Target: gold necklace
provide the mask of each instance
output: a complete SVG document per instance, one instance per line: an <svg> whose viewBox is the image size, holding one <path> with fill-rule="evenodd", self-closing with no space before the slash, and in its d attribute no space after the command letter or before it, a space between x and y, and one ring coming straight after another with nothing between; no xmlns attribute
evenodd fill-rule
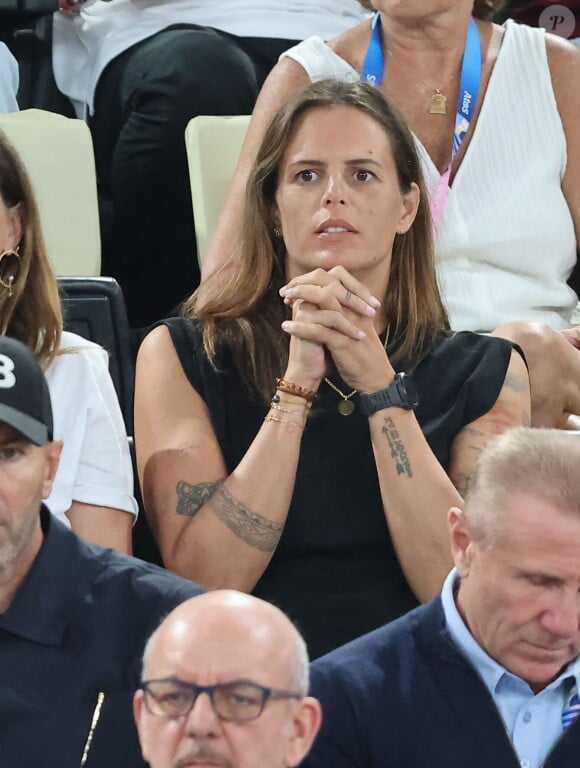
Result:
<svg viewBox="0 0 580 768"><path fill-rule="evenodd" d="M429 114L434 114L447 115L447 97L443 94L439 88L435 88L422 79L420 81L433 90L433 94L431 96L428 111Z"/></svg>
<svg viewBox="0 0 580 768"><path fill-rule="evenodd" d="M354 412L355 408L354 403L350 400L357 392L356 388L349 393L347 395L339 389L332 381L325 377L324 380L328 386L338 394L342 398L337 405L337 409L340 414L344 416L349 416Z"/></svg>
<svg viewBox="0 0 580 768"><path fill-rule="evenodd" d="M428 112L430 114L447 115L447 104L448 98L440 89L433 86L420 77L421 81L425 86L433 91L433 93L430 98ZM446 87L453 79L459 70L457 68L444 83L442 87ZM393 58L395 58L392 52L387 48L387 54Z"/></svg>
<svg viewBox="0 0 580 768"><path fill-rule="evenodd" d="M350 393L346 394L339 389L335 384L326 377L323 379L329 387L333 390L341 397L341 401L337 404L337 409L340 414L344 416L349 416L354 412L355 406L351 399L357 392L357 389L353 389ZM390 334L390 326L387 325L385 333L385 338L383 346L386 352Z"/></svg>
<svg viewBox="0 0 580 768"><path fill-rule="evenodd" d="M440 89L433 86L421 78L422 83L433 91L430 100L428 111L429 114L447 115L447 98ZM444 87L450 83L456 73L454 72L444 85Z"/></svg>

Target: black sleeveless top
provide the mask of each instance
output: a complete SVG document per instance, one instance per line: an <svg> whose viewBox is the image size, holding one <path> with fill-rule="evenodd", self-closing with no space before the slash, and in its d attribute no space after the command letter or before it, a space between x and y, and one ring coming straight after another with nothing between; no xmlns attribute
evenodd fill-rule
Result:
<svg viewBox="0 0 580 768"><path fill-rule="evenodd" d="M357 407L351 416L341 416L336 409L340 397L323 382L304 433L294 492L283 534L271 561L252 593L281 607L301 629L312 659L405 613L418 605L399 566L387 528L367 420ZM467 332L441 338L413 372L421 403L415 413L432 451L447 471L452 441L464 426L487 412L494 404L502 387L513 347L509 342ZM257 395L251 396L225 354L218 373L208 361L203 348L201 330L195 322L181 317L164 320L187 378L206 403L229 473L234 471L260 428L269 407ZM274 463L263 467L264 473L278 473L281 469ZM335 379L342 391L350 391L347 385Z"/></svg>

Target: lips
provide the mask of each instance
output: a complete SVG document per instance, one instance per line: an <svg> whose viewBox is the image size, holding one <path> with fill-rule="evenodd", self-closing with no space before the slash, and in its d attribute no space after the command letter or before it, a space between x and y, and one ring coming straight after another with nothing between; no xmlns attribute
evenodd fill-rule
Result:
<svg viewBox="0 0 580 768"><path fill-rule="evenodd" d="M555 659L559 660L568 656L572 658L574 654L571 650L569 645L561 646L556 646L544 645L528 642L529 654L533 657L551 660Z"/></svg>
<svg viewBox="0 0 580 768"><path fill-rule="evenodd" d="M316 229L316 234L323 235L333 234L354 233L358 232L348 221L340 219L328 219Z"/></svg>

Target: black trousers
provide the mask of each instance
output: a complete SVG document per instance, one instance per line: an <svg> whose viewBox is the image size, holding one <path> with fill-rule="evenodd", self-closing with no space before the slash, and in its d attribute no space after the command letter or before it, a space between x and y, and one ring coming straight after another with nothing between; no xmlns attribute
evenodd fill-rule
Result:
<svg viewBox="0 0 580 768"><path fill-rule="evenodd" d="M95 112L90 122L95 149L101 213L103 248L102 273L116 277L124 291L131 327L144 327L173 312L178 304L198 286L199 278L184 132L189 119L198 115L231 115L251 113L260 88L281 53L297 41L261 38L238 38L209 28L181 25L168 28L129 49L111 61L100 77L95 96Z"/></svg>

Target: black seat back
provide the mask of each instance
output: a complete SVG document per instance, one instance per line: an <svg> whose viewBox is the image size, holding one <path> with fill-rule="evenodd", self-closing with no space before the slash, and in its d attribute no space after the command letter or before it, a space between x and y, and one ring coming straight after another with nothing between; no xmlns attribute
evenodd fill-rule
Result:
<svg viewBox="0 0 580 768"><path fill-rule="evenodd" d="M106 277L59 277L58 282L60 290L66 329L94 342L106 349L109 354L109 368L116 389L129 437L133 434L133 410L134 362L130 341L129 327L122 290L114 278Z"/></svg>

